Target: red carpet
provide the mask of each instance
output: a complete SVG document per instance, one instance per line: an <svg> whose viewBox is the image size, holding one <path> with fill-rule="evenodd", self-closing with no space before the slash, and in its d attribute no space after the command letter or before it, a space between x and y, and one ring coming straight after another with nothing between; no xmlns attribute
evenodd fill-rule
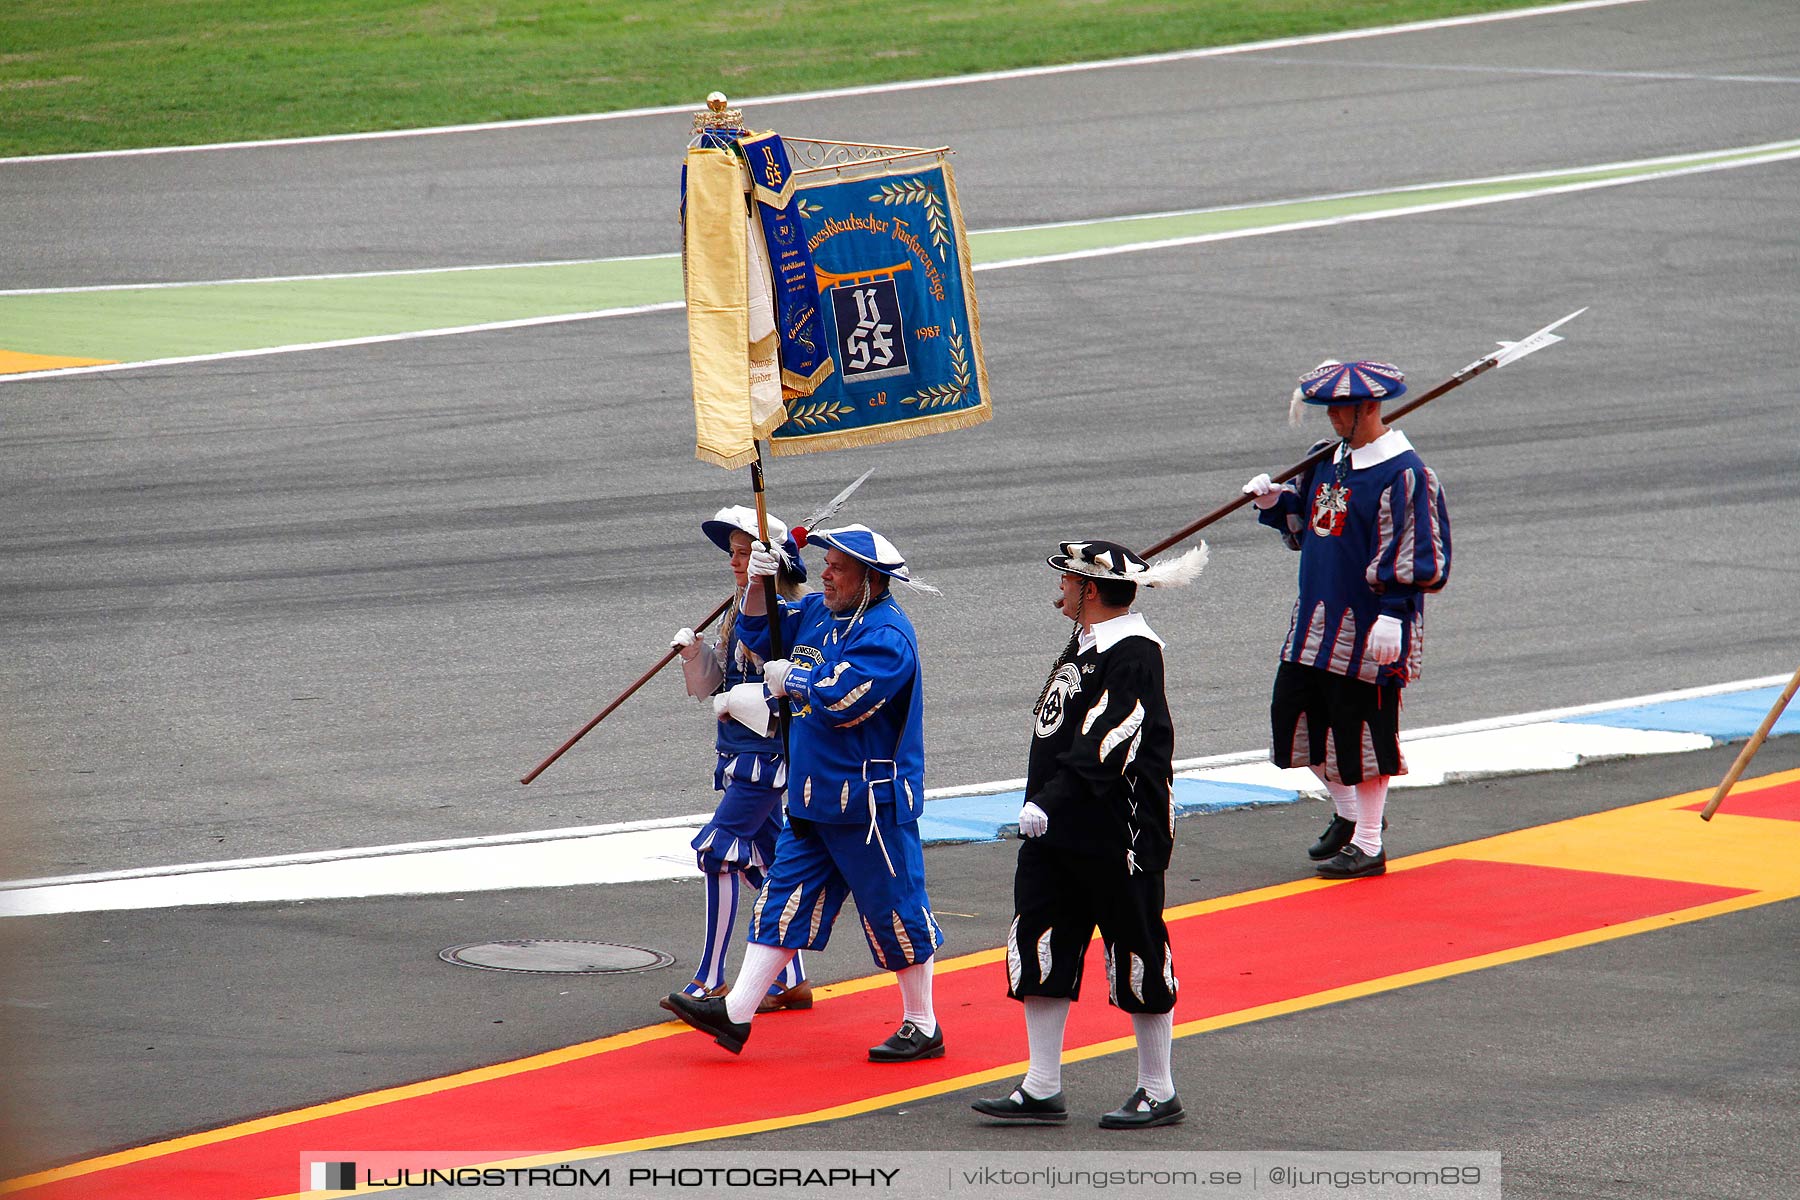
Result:
<svg viewBox="0 0 1800 1200"><path fill-rule="evenodd" d="M949 1053L937 1062L880 1066L863 1061L864 1049L892 1032L900 1004L891 985L823 1000L811 1011L759 1019L742 1058L733 1058L690 1029L482 1080L399 1089L396 1097L351 1111L299 1113L220 1131L210 1144L165 1143L75 1166L67 1178L43 1178L20 1194L43 1198L192 1196L254 1198L304 1191L301 1152L431 1150L430 1165L449 1165L451 1147L491 1162L495 1153L544 1154L652 1139L694 1141L698 1116L711 1128L795 1117L844 1105L901 1102L893 1093L919 1088L940 1092L978 1084L948 1082L1022 1062L1026 1054L1020 1010L1004 997L1004 963L984 962L967 969L940 969L934 994ZM1629 876L1456 859L1393 872L1384 879L1321 886L1172 921L1181 993L1177 1024L1249 1009L1743 895L1740 890ZM1130 1036L1129 1021L1107 1005L1099 953L1091 952L1085 997L1071 1012L1066 1043L1069 1049ZM703 1114L687 1106L645 1106L645 1097L703 1093L710 1098ZM1800 803L1800 786L1746 796L1765 806ZM861 953L852 935L838 953Z"/></svg>

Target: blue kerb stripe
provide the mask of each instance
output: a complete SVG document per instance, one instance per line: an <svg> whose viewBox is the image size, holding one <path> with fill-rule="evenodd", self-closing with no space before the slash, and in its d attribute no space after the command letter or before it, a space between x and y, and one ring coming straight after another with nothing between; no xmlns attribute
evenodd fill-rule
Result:
<svg viewBox="0 0 1800 1200"><path fill-rule="evenodd" d="M1760 689L1589 714L1563 719L1570 723L1608 726L1652 731L1687 732L1710 736L1724 743L1751 737L1780 696L1782 687ZM1800 700L1790 705L1771 731L1771 736L1800 732Z"/></svg>
<svg viewBox="0 0 1800 1200"><path fill-rule="evenodd" d="M1010 792L960 797L946 797L927 801L925 814L918 820L921 837L925 843L999 841L1002 827L1015 826L1025 796L1022 789ZM1177 778L1174 782L1175 809L1178 816L1261 805L1292 803L1298 799L1297 793L1283 789L1245 784Z"/></svg>

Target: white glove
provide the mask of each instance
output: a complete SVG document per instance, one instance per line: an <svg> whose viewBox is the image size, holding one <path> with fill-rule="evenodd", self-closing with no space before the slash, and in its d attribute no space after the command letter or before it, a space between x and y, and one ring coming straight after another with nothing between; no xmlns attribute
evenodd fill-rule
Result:
<svg viewBox="0 0 1800 1200"><path fill-rule="evenodd" d="M1021 837L1034 838L1045 834L1048 826L1048 814L1033 802L1026 802L1020 810L1018 821Z"/></svg>
<svg viewBox="0 0 1800 1200"><path fill-rule="evenodd" d="M1269 474L1263 473L1254 477L1243 486L1242 492L1253 497L1253 504L1260 509L1267 509L1279 502L1281 491L1273 482Z"/></svg>
<svg viewBox="0 0 1800 1200"><path fill-rule="evenodd" d="M1369 634L1366 644L1366 657L1377 665L1387 665L1396 661L1400 655L1402 640L1402 626L1398 618L1390 615L1381 615L1377 619Z"/></svg>
<svg viewBox="0 0 1800 1200"><path fill-rule="evenodd" d="M750 578L775 577L779 567L779 559L759 541L754 540L748 562L747 573Z"/></svg>
<svg viewBox="0 0 1800 1200"><path fill-rule="evenodd" d="M670 647L679 651L681 659L691 660L701 653L702 647L697 638L694 630L688 627L683 627L671 638Z"/></svg>
<svg viewBox="0 0 1800 1200"><path fill-rule="evenodd" d="M793 666L792 661L787 659L773 659L765 662L763 668L764 682L771 696L778 696L783 692L786 678Z"/></svg>
<svg viewBox="0 0 1800 1200"><path fill-rule="evenodd" d="M712 705L716 718L720 721L728 720L730 715L728 710L729 698L727 693L722 692L712 696Z"/></svg>

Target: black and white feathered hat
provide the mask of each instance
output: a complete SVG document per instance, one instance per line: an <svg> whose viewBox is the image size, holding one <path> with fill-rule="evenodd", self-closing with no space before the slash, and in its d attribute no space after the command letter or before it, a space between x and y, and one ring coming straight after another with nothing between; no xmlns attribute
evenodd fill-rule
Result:
<svg viewBox="0 0 1800 1200"><path fill-rule="evenodd" d="M1204 542L1180 555L1150 564L1128 548L1112 541L1092 540L1060 543L1060 553L1049 556L1046 561L1057 570L1082 577L1130 583L1152 588L1185 585L1199 575L1208 561L1209 551Z"/></svg>

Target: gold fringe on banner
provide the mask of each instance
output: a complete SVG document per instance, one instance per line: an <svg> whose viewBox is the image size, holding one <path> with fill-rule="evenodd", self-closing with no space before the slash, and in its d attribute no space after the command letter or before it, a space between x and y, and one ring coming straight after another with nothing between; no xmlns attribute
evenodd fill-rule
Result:
<svg viewBox="0 0 1800 1200"><path fill-rule="evenodd" d="M796 455L820 451L870 446L974 426L991 419L992 412L985 403L977 407L950 413L931 415L878 425L812 435L782 437L768 442L774 456Z"/></svg>

